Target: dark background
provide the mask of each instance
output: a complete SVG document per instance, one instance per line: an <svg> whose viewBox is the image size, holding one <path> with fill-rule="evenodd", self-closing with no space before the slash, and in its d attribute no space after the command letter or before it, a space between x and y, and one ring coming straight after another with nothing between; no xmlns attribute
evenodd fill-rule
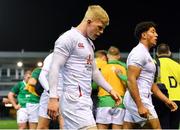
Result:
<svg viewBox="0 0 180 130"><path fill-rule="evenodd" d="M81 21L89 4L99 4L108 12L110 19L110 24L105 30L104 34L94 42L97 49L107 49L111 45L118 46L121 52L129 52L137 43L133 35L133 32L136 24L141 21L147 20L154 21L158 25L158 29L159 39L157 43L164 42L169 44L173 52L179 52L180 44L180 32L180 8L178 3L173 1L166 0L162 1L154 0L144 0L143 2L136 0L70 0L0 0L0 51L20 51L24 48L24 51L48 51L53 49L55 41L61 33L69 29L73 26L77 26Z"/></svg>

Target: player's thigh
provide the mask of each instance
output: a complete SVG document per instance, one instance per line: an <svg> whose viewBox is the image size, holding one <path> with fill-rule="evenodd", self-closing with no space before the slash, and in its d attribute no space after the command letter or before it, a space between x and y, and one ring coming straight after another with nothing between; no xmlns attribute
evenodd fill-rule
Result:
<svg viewBox="0 0 180 130"><path fill-rule="evenodd" d="M139 125L137 123L129 122L124 121L123 125L123 129L138 129L139 127Z"/></svg>
<svg viewBox="0 0 180 130"><path fill-rule="evenodd" d="M144 126L143 128L147 128L150 129L148 128L155 129L161 129L161 126L158 118L154 118L154 119L147 120L147 122Z"/></svg>
<svg viewBox="0 0 180 130"><path fill-rule="evenodd" d="M23 123L18 123L18 128L21 129L28 129L27 124L27 122Z"/></svg>
<svg viewBox="0 0 180 130"><path fill-rule="evenodd" d="M101 124L97 123L97 128L100 129L108 129L109 128L109 124Z"/></svg>
<svg viewBox="0 0 180 130"><path fill-rule="evenodd" d="M112 124L112 129L122 129L123 127L123 125Z"/></svg>
<svg viewBox="0 0 180 130"><path fill-rule="evenodd" d="M39 116L37 129L49 129L49 127L50 119Z"/></svg>
<svg viewBox="0 0 180 130"><path fill-rule="evenodd" d="M29 122L29 129L36 129L38 124L39 123L35 123Z"/></svg>

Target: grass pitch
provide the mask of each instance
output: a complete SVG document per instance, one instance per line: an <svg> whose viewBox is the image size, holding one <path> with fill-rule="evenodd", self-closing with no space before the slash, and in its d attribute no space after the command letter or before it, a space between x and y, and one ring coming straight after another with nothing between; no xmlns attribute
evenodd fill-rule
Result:
<svg viewBox="0 0 180 130"><path fill-rule="evenodd" d="M18 128L16 120L1 120L0 118L0 129L17 129Z"/></svg>

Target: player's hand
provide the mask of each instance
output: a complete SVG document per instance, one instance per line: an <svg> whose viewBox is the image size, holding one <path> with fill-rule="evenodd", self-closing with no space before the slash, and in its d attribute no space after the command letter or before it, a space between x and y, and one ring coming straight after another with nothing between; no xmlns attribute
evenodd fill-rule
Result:
<svg viewBox="0 0 180 130"><path fill-rule="evenodd" d="M115 69L115 71L116 75L121 74L122 74L122 71L119 69Z"/></svg>
<svg viewBox="0 0 180 130"><path fill-rule="evenodd" d="M170 100L165 104L172 110L170 111L176 111L178 108L177 104L174 102Z"/></svg>
<svg viewBox="0 0 180 130"><path fill-rule="evenodd" d="M11 103L10 102L8 98L7 98L3 98L2 102L5 104Z"/></svg>
<svg viewBox="0 0 180 130"><path fill-rule="evenodd" d="M14 106L15 110L18 110L22 107L20 106L22 105L18 104Z"/></svg>
<svg viewBox="0 0 180 130"><path fill-rule="evenodd" d="M148 117L152 115L149 111L149 110L143 106L142 106L138 108L138 112L141 117L146 118L150 118Z"/></svg>
<svg viewBox="0 0 180 130"><path fill-rule="evenodd" d="M116 101L115 106L119 106L122 102L122 98L120 96L116 91L112 89L110 92L111 96L115 101L115 103Z"/></svg>
<svg viewBox="0 0 180 130"><path fill-rule="evenodd" d="M52 120L56 120L57 117L59 113L59 103L58 98L49 98L48 107L48 111L47 111L49 116L50 116Z"/></svg>

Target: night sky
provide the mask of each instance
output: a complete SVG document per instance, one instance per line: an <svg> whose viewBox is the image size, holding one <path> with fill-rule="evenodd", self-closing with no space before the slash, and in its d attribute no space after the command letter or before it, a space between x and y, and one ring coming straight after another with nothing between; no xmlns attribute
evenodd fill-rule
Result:
<svg viewBox="0 0 180 130"><path fill-rule="evenodd" d="M54 43L60 34L71 28L73 26L77 26L81 21L89 4L99 4L108 12L110 19L110 25L105 29L104 34L95 41L94 42L96 49L106 49L112 45L119 47L121 52L129 52L137 43L134 37L133 32L136 24L141 21L154 21L158 26L158 30L159 38L158 43L163 42L167 43L170 45L172 52L179 52L180 44L180 11L179 4L173 1L144 0L144 3L137 0L125 0L127 1L119 0L0 0L0 51L20 51L24 48L24 51L48 51L54 48Z"/></svg>

